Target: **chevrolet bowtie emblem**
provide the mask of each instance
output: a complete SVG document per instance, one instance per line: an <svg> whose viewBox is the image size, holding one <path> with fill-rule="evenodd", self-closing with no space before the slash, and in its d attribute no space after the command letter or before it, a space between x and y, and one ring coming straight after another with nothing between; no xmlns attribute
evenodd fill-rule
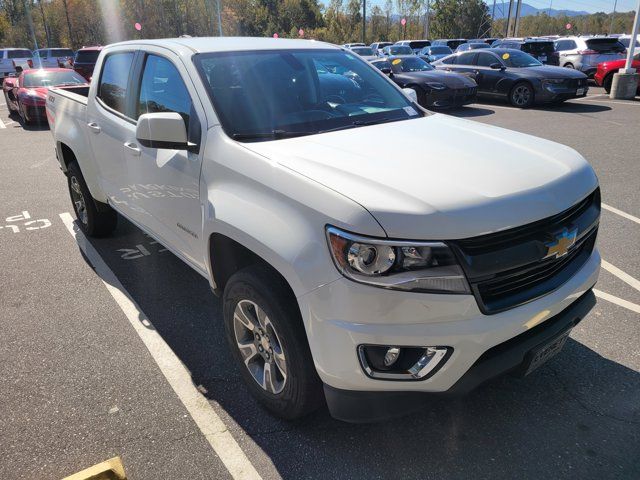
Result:
<svg viewBox="0 0 640 480"><path fill-rule="evenodd" d="M564 228L563 230L555 235L555 238L552 242L544 243L547 248L547 252L544 259L551 258L559 258L567 254L570 249L575 245L578 231L577 227L571 230Z"/></svg>

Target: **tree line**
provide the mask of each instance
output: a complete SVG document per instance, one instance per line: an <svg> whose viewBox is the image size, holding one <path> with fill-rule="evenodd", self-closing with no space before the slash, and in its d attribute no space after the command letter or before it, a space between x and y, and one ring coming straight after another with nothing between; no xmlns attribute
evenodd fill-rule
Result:
<svg viewBox="0 0 640 480"><path fill-rule="evenodd" d="M102 45L128 39L174 37L183 35L208 36L224 35L297 37L312 38L338 44L362 40L362 0L331 0L323 4L316 0L0 0L0 45L35 48L64 46L76 49L83 46ZM497 37L505 28L504 20L491 21L490 10L484 0L388 0L381 6L375 5L367 10L366 25L366 43L414 38L473 38L492 35ZM607 33L611 25L611 15L603 13L574 17L549 17L544 13L536 16L522 17L519 35L567 34L566 23L572 23L571 33ZM633 20L633 12L615 14L612 32L630 32Z"/></svg>

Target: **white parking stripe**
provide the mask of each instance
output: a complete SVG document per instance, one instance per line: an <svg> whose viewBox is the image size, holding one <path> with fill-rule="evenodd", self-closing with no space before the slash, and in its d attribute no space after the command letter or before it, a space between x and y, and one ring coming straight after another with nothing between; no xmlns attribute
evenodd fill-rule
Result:
<svg viewBox="0 0 640 480"><path fill-rule="evenodd" d="M596 99L588 97L584 97L580 98L575 98L570 101L587 101L600 103L615 104L634 106L640 106L640 102L636 102L632 100L630 101L620 101L612 100Z"/></svg>
<svg viewBox="0 0 640 480"><path fill-rule="evenodd" d="M221 460L234 479L262 479L220 418L215 412L208 401L193 385L189 372L179 359L158 333L112 271L76 225L69 213L61 213L60 217L67 228L88 260L147 348L163 374L217 455Z"/></svg>
<svg viewBox="0 0 640 480"><path fill-rule="evenodd" d="M615 208L606 204L602 203L601 206L606 210L610 211L636 223L640 224L640 218L634 216Z"/></svg>
<svg viewBox="0 0 640 480"><path fill-rule="evenodd" d="M635 289L640 291L640 281L606 261L602 260L601 266L607 271L611 273Z"/></svg>
<svg viewBox="0 0 640 480"><path fill-rule="evenodd" d="M0 129L5 129L6 127L4 123L0 117Z"/></svg>
<svg viewBox="0 0 640 480"><path fill-rule="evenodd" d="M640 305L636 304L612 295L601 291L597 289L593 289L594 293L597 297L615 304L624 308L626 308L636 313L640 313Z"/></svg>

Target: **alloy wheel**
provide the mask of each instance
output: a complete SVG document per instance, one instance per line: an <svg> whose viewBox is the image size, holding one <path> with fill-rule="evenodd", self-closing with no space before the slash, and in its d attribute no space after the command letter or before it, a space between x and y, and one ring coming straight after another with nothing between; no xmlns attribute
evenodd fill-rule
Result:
<svg viewBox="0 0 640 480"><path fill-rule="evenodd" d="M512 94L512 98L514 103L518 106L524 106L528 104L531 98L531 91L529 87L525 85L518 85L514 90Z"/></svg>
<svg viewBox="0 0 640 480"><path fill-rule="evenodd" d="M255 302L248 300L241 300L236 305L233 319L235 340L245 366L253 378L264 390L273 394L278 394L283 391L287 378L287 370L285 353L275 328L266 314Z"/></svg>
<svg viewBox="0 0 640 480"><path fill-rule="evenodd" d="M71 192L72 199L73 201L78 219L85 225L87 225L88 217L85 200L83 195L81 191L80 184L75 176L71 176L70 180Z"/></svg>

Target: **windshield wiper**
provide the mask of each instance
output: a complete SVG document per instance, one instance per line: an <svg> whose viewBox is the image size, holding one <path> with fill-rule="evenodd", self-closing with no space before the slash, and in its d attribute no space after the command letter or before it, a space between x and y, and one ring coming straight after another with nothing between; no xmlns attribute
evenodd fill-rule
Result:
<svg viewBox="0 0 640 480"><path fill-rule="evenodd" d="M291 138L299 136L303 136L318 133L317 131L310 132L308 131L288 131L279 129L275 129L270 132L239 133L232 134L232 138L235 140L242 140L261 139L265 138L276 139Z"/></svg>
<svg viewBox="0 0 640 480"><path fill-rule="evenodd" d="M375 120L364 121L366 120L355 120L349 124L319 131L318 133L325 133L330 132L352 128L363 126L367 126L385 123L391 122L395 121L406 120L406 118L387 118L389 117Z"/></svg>

